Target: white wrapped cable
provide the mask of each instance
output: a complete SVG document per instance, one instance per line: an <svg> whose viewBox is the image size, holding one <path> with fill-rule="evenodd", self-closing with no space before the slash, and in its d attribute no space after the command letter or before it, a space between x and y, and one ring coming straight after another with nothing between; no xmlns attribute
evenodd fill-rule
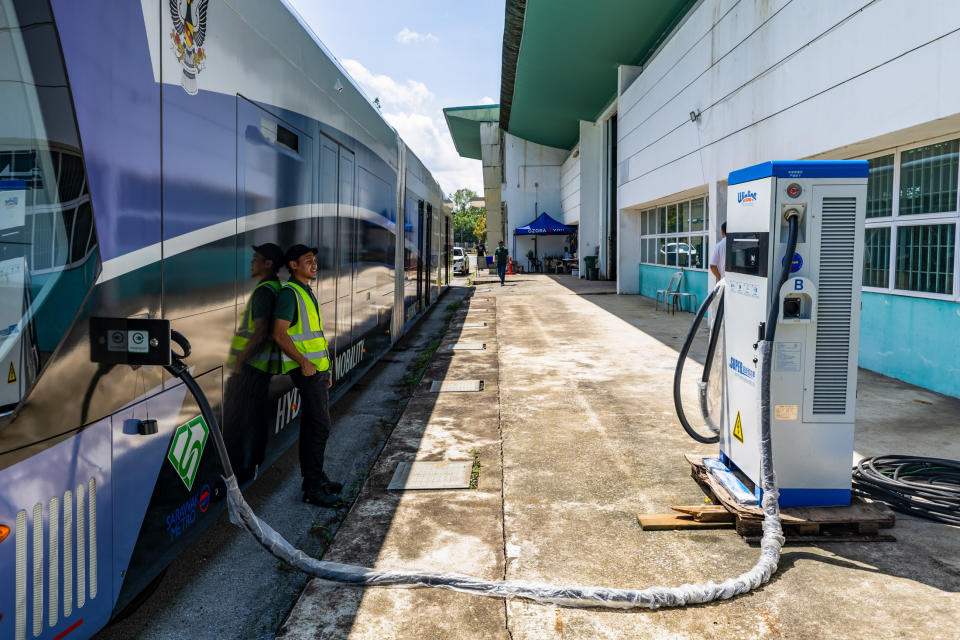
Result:
<svg viewBox="0 0 960 640"><path fill-rule="evenodd" d="M570 607L645 608L677 607L726 599L748 592L767 582L776 570L783 541L778 510L778 493L773 473L768 402L761 402L763 421L761 432L764 519L760 558L753 568L738 576L720 583L686 584L675 587L651 587L641 590L580 586L561 586L517 580L491 581L463 575L401 570L376 570L359 566L318 560L295 548L277 532L257 517L245 501L234 476L226 478L228 508L231 521L247 530L274 556L310 575L325 580L360 586L432 587L491 597L519 598ZM762 341L763 373L769 371L770 351L768 343ZM769 398L767 382L764 397Z"/></svg>

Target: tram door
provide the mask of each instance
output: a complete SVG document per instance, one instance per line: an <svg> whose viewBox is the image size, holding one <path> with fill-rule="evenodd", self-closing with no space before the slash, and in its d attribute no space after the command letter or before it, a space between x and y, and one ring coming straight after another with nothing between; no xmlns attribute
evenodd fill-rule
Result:
<svg viewBox="0 0 960 640"><path fill-rule="evenodd" d="M431 299L431 280L435 277L434 266L433 209L432 204L426 204L425 248L424 261L425 259L424 288L426 304L429 304Z"/></svg>
<svg viewBox="0 0 960 640"><path fill-rule="evenodd" d="M337 313L337 288L339 264L337 214L339 195L339 160L340 148L337 143L321 135L320 166L320 192L318 254L318 302L330 353L332 358L339 340L340 322Z"/></svg>
<svg viewBox="0 0 960 640"><path fill-rule="evenodd" d="M341 146L339 150L338 202L337 211L337 251L338 259L337 282L337 341L333 353L341 353L353 343L352 295L357 249L357 217L355 211L355 156L351 151ZM334 359L335 380L339 382L346 379L345 372L339 370L339 359Z"/></svg>
<svg viewBox="0 0 960 640"><path fill-rule="evenodd" d="M425 307L424 298L424 281L425 263L424 259L425 253L425 244L424 240L425 220L424 201L419 199L417 213L418 217L417 232L417 288L416 293L417 305L417 311L421 310Z"/></svg>

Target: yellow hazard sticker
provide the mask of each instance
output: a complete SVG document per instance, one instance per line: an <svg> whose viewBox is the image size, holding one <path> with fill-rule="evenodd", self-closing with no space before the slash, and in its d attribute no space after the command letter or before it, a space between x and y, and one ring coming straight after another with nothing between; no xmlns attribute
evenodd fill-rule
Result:
<svg viewBox="0 0 960 640"><path fill-rule="evenodd" d="M740 411L738 410L735 422L732 436L743 445L744 442L742 424Z"/></svg>
<svg viewBox="0 0 960 640"><path fill-rule="evenodd" d="M7 382L8 384L15 383L17 379L14 366L12 362L10 364Z"/></svg>

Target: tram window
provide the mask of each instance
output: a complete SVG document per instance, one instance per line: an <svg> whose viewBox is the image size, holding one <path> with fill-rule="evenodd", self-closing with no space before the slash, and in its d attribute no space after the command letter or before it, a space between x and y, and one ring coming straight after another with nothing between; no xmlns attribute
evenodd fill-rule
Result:
<svg viewBox="0 0 960 640"><path fill-rule="evenodd" d="M282 145L296 152L299 152L299 137L293 132L279 124L277 124L277 130L276 139L277 143Z"/></svg>
<svg viewBox="0 0 960 640"><path fill-rule="evenodd" d="M71 324L99 272L99 257L89 192L55 26L48 3L29 0L0 0L0 60L5 60L0 81L0 183L0 367L10 381L0 389L0 412L12 410L25 396Z"/></svg>

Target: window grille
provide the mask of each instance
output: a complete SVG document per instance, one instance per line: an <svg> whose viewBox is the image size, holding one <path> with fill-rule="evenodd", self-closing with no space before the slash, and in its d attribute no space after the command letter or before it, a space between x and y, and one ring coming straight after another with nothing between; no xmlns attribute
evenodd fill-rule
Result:
<svg viewBox="0 0 960 640"><path fill-rule="evenodd" d="M699 197L641 211L641 263L702 269L706 269L709 256L706 255L708 244L707 197Z"/></svg>

